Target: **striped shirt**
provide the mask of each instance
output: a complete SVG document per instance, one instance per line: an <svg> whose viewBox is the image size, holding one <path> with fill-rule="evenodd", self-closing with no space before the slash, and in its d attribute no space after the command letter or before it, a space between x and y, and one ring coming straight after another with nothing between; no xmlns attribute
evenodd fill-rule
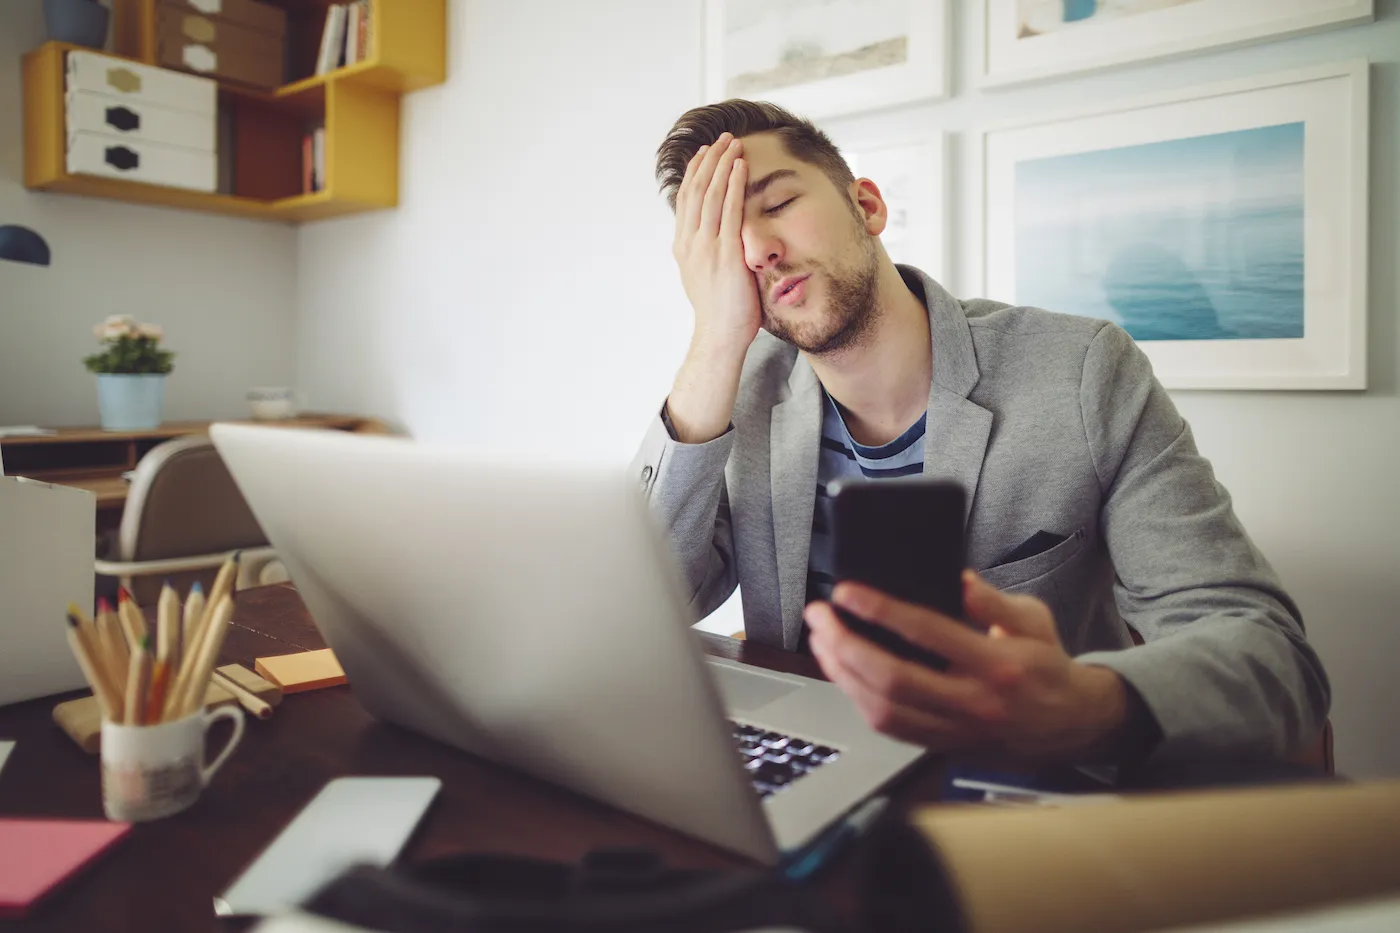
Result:
<svg viewBox="0 0 1400 933"><path fill-rule="evenodd" d="M921 415L917 422L889 443L876 447L862 446L852 439L844 421L839 405L823 390L824 408L806 590L806 602L829 599L834 584L830 527L830 502L825 489L834 480L893 478L921 474L923 470L927 413ZM804 624L801 640L801 650L806 650L806 628Z"/></svg>

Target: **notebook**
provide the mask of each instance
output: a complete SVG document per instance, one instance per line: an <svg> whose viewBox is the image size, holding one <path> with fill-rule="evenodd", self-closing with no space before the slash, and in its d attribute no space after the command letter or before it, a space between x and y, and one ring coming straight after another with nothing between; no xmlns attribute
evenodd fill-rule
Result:
<svg viewBox="0 0 1400 933"><path fill-rule="evenodd" d="M329 648L292 654L255 659L255 669L257 674L278 685L287 694L348 683L344 670Z"/></svg>
<svg viewBox="0 0 1400 933"><path fill-rule="evenodd" d="M46 896L112 847L130 832L130 823L116 823L99 820L69 820L0 818L0 917L22 917Z"/></svg>

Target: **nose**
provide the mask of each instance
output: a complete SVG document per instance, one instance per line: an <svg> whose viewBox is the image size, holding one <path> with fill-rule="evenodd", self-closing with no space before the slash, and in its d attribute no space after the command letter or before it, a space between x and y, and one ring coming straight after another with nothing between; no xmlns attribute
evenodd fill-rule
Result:
<svg viewBox="0 0 1400 933"><path fill-rule="evenodd" d="M786 250L782 241L767 225L757 224L745 224L741 232L746 264L753 273L761 273L770 270L783 261Z"/></svg>

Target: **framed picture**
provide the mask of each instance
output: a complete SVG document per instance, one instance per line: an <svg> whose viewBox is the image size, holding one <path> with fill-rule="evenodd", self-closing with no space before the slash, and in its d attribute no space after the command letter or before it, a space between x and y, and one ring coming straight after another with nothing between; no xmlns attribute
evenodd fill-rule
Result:
<svg viewBox="0 0 1400 933"><path fill-rule="evenodd" d="M947 96L949 83L948 46L949 0L706 0L705 92L711 103L734 97L770 101L812 120Z"/></svg>
<svg viewBox="0 0 1400 933"><path fill-rule="evenodd" d="M984 294L993 299L1115 321L1136 339L1168 389L1360 389L1365 387L1367 231L1368 66L1364 60L1204 88L1181 90L1102 110L980 133L984 230L973 240L981 245Z"/></svg>
<svg viewBox="0 0 1400 933"><path fill-rule="evenodd" d="M902 141L878 141L850 146L837 144L857 178L866 177L875 182L886 202L890 217L880 239L893 262L913 265L944 285L948 266L946 228L946 137L941 133L931 137Z"/></svg>
<svg viewBox="0 0 1400 933"><path fill-rule="evenodd" d="M1374 18L1374 0L982 0L982 23L985 28L980 83L986 86L1024 81L1273 38L1329 27L1369 21Z"/></svg>

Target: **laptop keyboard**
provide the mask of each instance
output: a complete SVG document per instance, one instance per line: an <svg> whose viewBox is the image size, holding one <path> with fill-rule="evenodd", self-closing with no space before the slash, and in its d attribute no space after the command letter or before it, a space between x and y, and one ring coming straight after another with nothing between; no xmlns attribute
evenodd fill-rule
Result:
<svg viewBox="0 0 1400 933"><path fill-rule="evenodd" d="M733 737L755 789L762 798L780 792L801 777L828 762L836 760L840 754L838 750L803 739L754 726L731 721Z"/></svg>

